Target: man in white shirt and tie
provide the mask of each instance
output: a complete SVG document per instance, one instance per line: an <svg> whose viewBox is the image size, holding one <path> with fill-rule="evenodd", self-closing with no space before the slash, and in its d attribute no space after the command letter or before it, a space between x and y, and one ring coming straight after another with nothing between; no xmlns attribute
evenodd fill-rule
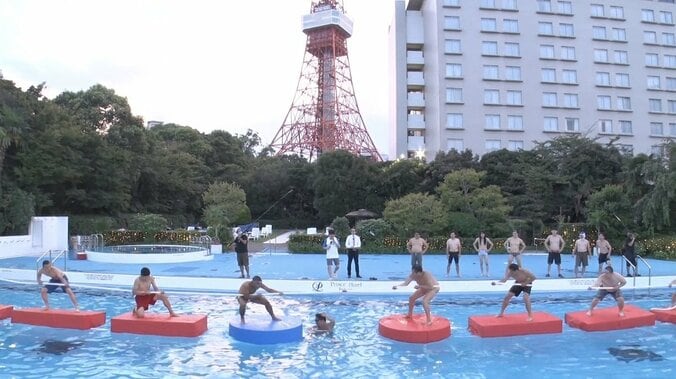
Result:
<svg viewBox="0 0 676 379"><path fill-rule="evenodd" d="M356 234L356 230L352 227L351 233L346 239L345 244L348 254L348 259L347 268L348 278L351 278L351 271L352 261L354 261L355 267L356 277L361 278L359 270L359 251L361 247L361 242L360 237Z"/></svg>

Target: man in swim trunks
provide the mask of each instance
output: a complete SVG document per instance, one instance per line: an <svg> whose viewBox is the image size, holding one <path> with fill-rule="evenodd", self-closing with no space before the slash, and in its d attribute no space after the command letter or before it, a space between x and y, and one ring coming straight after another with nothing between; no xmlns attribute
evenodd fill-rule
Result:
<svg viewBox="0 0 676 379"><path fill-rule="evenodd" d="M561 252L565 246L565 242L556 229L552 229L550 235L545 239L544 244L547 249L548 253L547 264L547 272L546 277L550 277L551 264L554 263L557 265L558 271L558 277L563 279L563 275L561 273Z"/></svg>
<svg viewBox="0 0 676 379"><path fill-rule="evenodd" d="M137 318L143 318L150 305L154 305L158 299L162 302L169 311L170 317L178 317L178 315L174 312L167 296L164 292L160 290L156 283L154 278L150 273L149 268L143 267L140 272L140 276L135 279L133 286L132 292L135 297L135 306L132 312Z"/></svg>
<svg viewBox="0 0 676 379"><path fill-rule="evenodd" d="M457 238L454 232L450 232L450 237L446 243L446 249L448 261L447 265L446 276L448 277L450 274L450 268L453 261L455 261L455 264L457 277L460 277L459 260L461 253L462 248L460 239Z"/></svg>
<svg viewBox="0 0 676 379"><path fill-rule="evenodd" d="M592 316L593 310L596 306L606 295L610 294L616 300L619 311L619 316L624 316L623 307L624 309L624 300L620 288L626 284L626 279L616 272L615 274L612 266L606 266L604 272L599 276L594 285L598 290L591 304L589 311L587 312L587 316ZM589 287L590 290L594 288Z"/></svg>
<svg viewBox="0 0 676 379"><path fill-rule="evenodd" d="M523 292L523 297L528 316L527 321L532 321L532 316L530 296L533 281L537 278L529 271L521 268L516 264L513 263L508 265L508 271L505 277L498 282L504 283L509 279L512 278L516 281L512 286L503 300L500 312L496 317L503 317L505 311L512 297L516 296L517 297ZM491 285L496 285L497 282L492 282Z"/></svg>
<svg viewBox="0 0 676 379"><path fill-rule="evenodd" d="M411 265L412 267L416 265L422 266L422 257L426 252L428 250L429 246L425 239L421 238L419 232L415 232L413 238L409 239L407 245L407 249L411 256Z"/></svg>
<svg viewBox="0 0 676 379"><path fill-rule="evenodd" d="M599 233L598 238L596 242L596 246L598 249L599 254L598 259L598 265L599 263L598 271L598 275L601 275L603 268L603 264L611 265L611 261L610 256L611 256L612 248L609 242L605 238L604 233Z"/></svg>
<svg viewBox="0 0 676 379"><path fill-rule="evenodd" d="M54 283L45 285L41 290L41 296L45 305L44 310L50 310L48 294L54 292L60 288L63 292L68 294L73 305L76 311L79 311L79 307L75 296L69 285L67 276L60 270L52 265L49 260L44 260L42 264L42 268L37 271L37 279L38 285L42 286L42 275L50 277L49 283Z"/></svg>
<svg viewBox="0 0 676 379"><path fill-rule="evenodd" d="M239 305L239 312L241 319L241 323L245 323L245 315L247 302L250 302L263 305L274 321L280 321L281 319L277 318L274 314L273 308L267 299L262 294L256 294L257 289L262 289L269 293L277 293L281 295L283 294L282 292L272 289L263 284L261 276L254 276L251 281L245 281L241 286L237 298Z"/></svg>
<svg viewBox="0 0 676 379"><path fill-rule="evenodd" d="M476 238L473 244L474 249L478 252L478 254L480 261L481 276L489 277L489 263L488 254L492 248L493 244L491 240L487 238L484 232L480 232L480 236ZM485 272L484 269L484 264L485 266Z"/></svg>
<svg viewBox="0 0 676 379"><path fill-rule="evenodd" d="M407 286L414 280L417 284L415 287L416 291L409 297L409 306L407 318L412 318L414 305L416 300L422 297L423 298L422 303L426 316L427 325L431 325L432 323L430 307L430 303L439 291L440 287L438 282L431 273L423 271L422 266L417 264L412 267L412 272L404 282L398 285L393 286L393 290L395 290L401 286Z"/></svg>
<svg viewBox="0 0 676 379"><path fill-rule="evenodd" d="M575 268L574 270L576 278L584 276L586 268L588 265L588 258L591 251L591 247L589 242L586 238L586 234L583 232L581 232L578 239L576 240L573 248L572 253L575 257ZM578 269L581 265L581 274L578 275Z"/></svg>
<svg viewBox="0 0 676 379"><path fill-rule="evenodd" d="M512 264L515 258L520 268L522 265L522 253L525 249L526 246L524 242L518 235L517 231L513 231L512 236L505 241L504 246L509 254L508 260L508 264Z"/></svg>
<svg viewBox="0 0 676 379"><path fill-rule="evenodd" d="M332 333L335 325L335 320L326 313L317 313L315 316L315 332L327 332Z"/></svg>

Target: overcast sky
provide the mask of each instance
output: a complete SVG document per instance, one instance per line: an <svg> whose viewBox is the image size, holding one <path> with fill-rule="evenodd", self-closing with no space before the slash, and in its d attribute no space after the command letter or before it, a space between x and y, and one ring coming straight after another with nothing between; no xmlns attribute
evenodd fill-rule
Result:
<svg viewBox="0 0 676 379"><path fill-rule="evenodd" d="M46 95L51 98L64 91L82 91L98 83L115 90L117 94L127 98L134 114L143 117L144 121L155 120L189 126L206 133L219 128L240 135L250 128L261 135L263 144L269 144L282 123L291 104L299 77L306 39L301 29L301 16L310 12L311 0L114 0L0 0L0 69L5 77L25 89L30 85L46 82ZM353 36L348 40L349 55L357 100L368 130L381 154L387 154L389 132L387 127L388 97L387 31L391 20L394 0L344 0L345 12L354 22Z"/></svg>

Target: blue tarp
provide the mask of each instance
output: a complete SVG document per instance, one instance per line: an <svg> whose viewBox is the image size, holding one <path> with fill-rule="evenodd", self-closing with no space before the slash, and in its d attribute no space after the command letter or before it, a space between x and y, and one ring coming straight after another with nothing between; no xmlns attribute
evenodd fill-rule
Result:
<svg viewBox="0 0 676 379"><path fill-rule="evenodd" d="M241 233L251 233L251 230L255 227L259 227L259 225L256 221L256 223L252 223L240 225L236 228L239 228Z"/></svg>

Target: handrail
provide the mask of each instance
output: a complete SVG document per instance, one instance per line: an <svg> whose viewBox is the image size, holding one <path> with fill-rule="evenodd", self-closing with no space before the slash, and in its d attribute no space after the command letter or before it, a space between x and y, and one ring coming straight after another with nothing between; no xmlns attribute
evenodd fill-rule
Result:
<svg viewBox="0 0 676 379"><path fill-rule="evenodd" d="M634 270L634 274L638 273L637 272L637 270L636 266L623 255L621 257L623 258L626 263L627 264L631 266ZM635 282L636 280L636 275L633 275L633 285L635 288L636 284ZM621 271L624 272L624 265L621 265ZM629 274L629 272L626 273Z"/></svg>
<svg viewBox="0 0 676 379"><path fill-rule="evenodd" d="M648 287L650 287L651 283L651 270L652 268L650 264L643 258L639 255L636 255L636 257L648 267L648 278L649 284L648 282Z"/></svg>
<svg viewBox="0 0 676 379"><path fill-rule="evenodd" d="M64 258L64 271L67 271L67 255L65 255L69 252L66 250L49 250L45 252L36 260L36 270L39 270L41 266L41 262L43 261L46 256L49 256L49 261L53 263L57 260L63 256ZM52 252L58 252L58 254L54 257L52 257Z"/></svg>

